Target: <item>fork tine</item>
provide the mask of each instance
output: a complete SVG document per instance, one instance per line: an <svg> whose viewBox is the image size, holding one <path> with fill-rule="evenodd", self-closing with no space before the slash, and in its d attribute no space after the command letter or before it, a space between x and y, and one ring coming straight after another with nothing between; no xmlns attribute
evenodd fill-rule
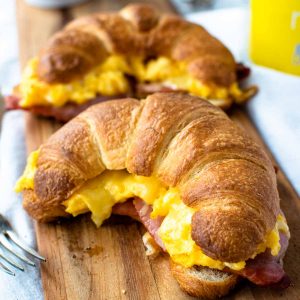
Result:
<svg viewBox="0 0 300 300"><path fill-rule="evenodd" d="M13 242L22 249L34 257L40 260L45 261L47 260L33 249L24 244L13 231L9 230L7 230L6 233Z"/></svg>
<svg viewBox="0 0 300 300"><path fill-rule="evenodd" d="M10 275L15 276L15 273L13 272L3 264L0 262L0 270L1 270Z"/></svg>
<svg viewBox="0 0 300 300"><path fill-rule="evenodd" d="M2 244L2 246L14 255L20 259L24 262L32 266L35 266L35 263L24 256L15 251L5 236L6 235L0 234L0 244Z"/></svg>
<svg viewBox="0 0 300 300"><path fill-rule="evenodd" d="M6 261L13 266L17 268L22 271L24 271L24 268L19 264L14 261L8 257L7 257L0 253L0 258L1 258Z"/></svg>

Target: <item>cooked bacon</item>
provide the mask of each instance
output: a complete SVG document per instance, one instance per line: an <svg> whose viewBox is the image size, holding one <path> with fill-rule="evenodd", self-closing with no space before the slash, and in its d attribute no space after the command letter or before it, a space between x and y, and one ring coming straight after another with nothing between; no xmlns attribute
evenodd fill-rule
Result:
<svg viewBox="0 0 300 300"><path fill-rule="evenodd" d="M237 80L240 81L246 78L250 75L251 71L251 69L243 64L244 63L237 63L236 66L236 72Z"/></svg>
<svg viewBox="0 0 300 300"><path fill-rule="evenodd" d="M123 203L118 203L114 205L112 209L112 213L115 214L119 215L128 216L138 221L141 221L138 214L136 209L133 203L132 199L130 199Z"/></svg>
<svg viewBox="0 0 300 300"><path fill-rule="evenodd" d="M289 278L285 273L281 264L281 261L286 251L288 244L288 237L284 234L280 232L280 240L281 248L279 253L277 256L273 256L268 248L264 253L259 254L253 259L248 260L245 268L239 271L235 271L230 269L226 269L225 272L235 273L260 286L272 286L280 288L287 288L291 282ZM160 247L165 251L165 248L162 241L158 235L158 230L160 227L164 217L159 217L155 219L151 219L150 215L152 211L152 207L139 198L135 198L133 203L141 221ZM123 214L126 214L125 210Z"/></svg>
<svg viewBox="0 0 300 300"><path fill-rule="evenodd" d="M35 114L47 117L52 117L59 121L66 122L68 121L92 105L102 102L115 99L120 99L126 97L126 95L110 96L99 96L86 102L82 104L68 103L65 105L60 107L48 106L43 106L39 105L23 108L19 106L20 99L16 96L12 95L5 98L5 108L8 110L19 109L23 109L31 112Z"/></svg>
<svg viewBox="0 0 300 300"><path fill-rule="evenodd" d="M284 234L280 232L280 240L281 248L279 253L277 256L273 256L268 248L264 253L259 254L253 259L249 259L246 264L245 268L239 271L226 270L226 271L235 273L241 276L246 278L257 285L264 286L272 285L281 288L287 288L291 282L289 278L285 273L281 264L281 260L283 257L288 245L288 237Z"/></svg>
<svg viewBox="0 0 300 300"><path fill-rule="evenodd" d="M20 108L19 104L20 100L20 98L14 95L9 95L4 98L5 108L7 110L11 110L18 109Z"/></svg>
<svg viewBox="0 0 300 300"><path fill-rule="evenodd" d="M164 245L161 239L158 234L158 229L159 229L164 218L162 217L158 217L155 219L151 219L150 215L152 211L152 207L139 198L135 198L133 202L141 221L151 235L159 246L165 251L166 250Z"/></svg>

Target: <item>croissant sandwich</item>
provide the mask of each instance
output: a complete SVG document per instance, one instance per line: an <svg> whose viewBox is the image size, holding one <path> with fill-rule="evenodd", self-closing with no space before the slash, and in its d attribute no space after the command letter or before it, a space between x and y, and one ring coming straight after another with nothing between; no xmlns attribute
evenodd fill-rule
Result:
<svg viewBox="0 0 300 300"><path fill-rule="evenodd" d="M151 6L143 4L134 4L126 7L117 13L100 13L80 18L72 22L61 31L55 34L37 56L30 60L24 70L21 82L14 90L12 95L6 98L6 109L13 109L22 108L44 116L51 116L62 121L67 121L90 105L110 99L128 96L143 97L155 92L178 91L189 93L203 97L215 104L222 107L228 107L234 102L240 103L252 96L256 91L256 87L251 87L243 91L239 88L238 81L249 75L249 69L240 64L236 63L230 51L219 41L208 33L203 27L189 22L178 16L172 15L160 14Z"/></svg>
<svg viewBox="0 0 300 300"><path fill-rule="evenodd" d="M98 226L113 213L131 216L144 224L148 232L144 238L147 244L158 247L170 256L172 273L183 289L191 295L212 298L224 295L243 277L258 285L274 285L285 287L289 285L289 280L283 271L282 260L288 244L289 230L283 213L280 209L274 168L266 154L247 134L231 121L221 109L198 97L177 93L155 93L140 101L133 98L114 100L92 106L65 125L37 150L30 155L26 168L15 189L23 192L25 208L32 217L41 222L46 222L62 217L90 212L93 221Z"/></svg>

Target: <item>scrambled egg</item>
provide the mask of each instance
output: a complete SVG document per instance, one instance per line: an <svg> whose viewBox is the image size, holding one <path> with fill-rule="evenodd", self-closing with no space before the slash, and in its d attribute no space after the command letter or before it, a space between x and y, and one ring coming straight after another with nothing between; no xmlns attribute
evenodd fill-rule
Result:
<svg viewBox="0 0 300 300"><path fill-rule="evenodd" d="M236 83L232 84L229 88L220 87L212 85L205 85L188 74L186 62L173 61L165 57L159 57L148 62L144 63L142 58L129 58L119 55L111 55L101 64L85 75L82 79L66 84L49 84L40 80L37 73L38 59L34 58L28 63L23 73L21 82L18 89L22 99L20 103L21 107L29 107L35 105L46 105L61 106L68 102L72 102L80 104L94 97L98 94L111 96L115 95L126 94L131 88L126 75L134 76L139 82L158 82L176 89L187 91L193 94L209 99L227 99L231 97L238 98L243 94Z"/></svg>
<svg viewBox="0 0 300 300"><path fill-rule="evenodd" d="M113 206L117 203L121 203L132 197L137 196L153 207L151 218L155 218L158 216L165 216L158 233L164 244L168 253L174 261L186 267L190 267L194 265L199 265L221 270L227 267L235 270L239 270L245 268L245 261L234 263L222 262L211 258L204 254L201 249L193 240L191 236L191 220L195 210L185 205L181 200L179 191L175 188L164 187L156 177L145 177L127 173L125 170L120 171L106 171L97 177L86 182L78 191L63 203L66 207L66 211L74 216L90 211L92 214L92 219L97 226L101 226L104 220L110 217ZM283 216L279 215L275 227L266 237L265 242L259 245L252 258L269 248L274 256L278 254L280 249L279 236L279 230L289 234L289 229ZM33 189L33 178L36 166L38 151L32 153L28 159L28 163L23 175L16 184L16 191L20 192L24 189Z"/></svg>
<svg viewBox="0 0 300 300"><path fill-rule="evenodd" d="M124 73L129 73L129 67L126 61L120 56L111 56L103 63L85 75L82 79L66 84L48 84L40 80L37 73L38 59L36 58L30 60L23 73L21 83L19 86L19 91L22 97L20 104L23 107L29 107L35 105L46 105L61 106L70 101L79 104L83 103L99 94L109 96L122 94L127 92L130 87Z"/></svg>
<svg viewBox="0 0 300 300"><path fill-rule="evenodd" d="M27 163L24 171L23 174L17 182L15 186L15 191L19 193L20 192L25 189L34 189L34 177L37 167L36 167L39 154L39 150L35 150L37 151L32 151L27 160Z"/></svg>

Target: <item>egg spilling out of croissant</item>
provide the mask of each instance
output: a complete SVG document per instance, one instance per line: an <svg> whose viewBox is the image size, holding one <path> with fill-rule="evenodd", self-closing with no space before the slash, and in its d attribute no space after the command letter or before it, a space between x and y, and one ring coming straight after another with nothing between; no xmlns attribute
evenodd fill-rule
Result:
<svg viewBox="0 0 300 300"><path fill-rule="evenodd" d="M148 204L152 206L151 218L155 219L160 216L165 217L160 228L158 233L172 259L185 267L190 267L195 265L199 265L221 270L227 267L235 270L239 270L245 267L246 262L244 261L234 263L222 262L211 258L203 253L200 248L191 237L191 226L192 216L196 210L182 203L178 189L174 188L168 188L161 184L157 178L153 177L147 177L130 174L123 170L119 171L106 171L95 178L88 181L68 199L62 203L66 208L66 212L71 214L75 217L80 214L91 212L93 221L98 227L102 225L103 221L111 216L113 206L134 197L139 197ZM289 230L284 217L279 213L274 229L269 232L262 243L258 245L257 251L253 253L252 258L269 248L273 256L278 255L280 248L280 242L279 231L289 234ZM34 189L34 177L39 150L31 153L24 175L18 180L15 191L20 192L25 189Z"/></svg>
<svg viewBox="0 0 300 300"><path fill-rule="evenodd" d="M236 63L230 51L218 40L210 35L203 27L189 22L178 16L172 15L160 14L150 5L134 4L126 7L117 13L106 14L100 13L80 18L72 22L50 39L38 56L29 61L24 71L21 82L15 89L13 98L7 97L7 107L13 108L13 101L18 101L18 107L50 115L69 104L80 106L100 97L102 102L105 97L118 97L122 95L143 97L154 92L163 91L180 91L203 97L218 106L225 108L230 106L233 102L241 103L252 96L256 92L256 88L252 87L245 90L239 88L238 81L248 75L250 70ZM50 111L49 106L57 109Z"/></svg>
<svg viewBox="0 0 300 300"><path fill-rule="evenodd" d="M286 249L289 233L285 218L280 209L274 169L265 152L241 129L230 120L222 110L197 97L176 93L156 93L141 101L129 98L105 102L91 107L58 130L51 138L29 157L27 166L16 187L17 192L23 191L25 209L38 221L50 221L56 218L91 212L92 219L98 227L113 213L118 213L127 206L127 214L142 222L160 247L169 254L173 262L185 268L199 266L241 274L257 284L263 285L279 282L285 274L279 262ZM276 265L276 277L269 270L262 273L248 272L258 260L265 262L259 270ZM266 254L273 263L267 264Z"/></svg>
<svg viewBox="0 0 300 300"><path fill-rule="evenodd" d="M24 71L22 81L19 87L20 94L22 99L20 103L21 107L29 107L35 105L45 105L62 106L69 102L73 102L77 104L82 104L94 98L98 95L111 96L133 93L130 81L130 76L134 77L139 83L152 82L161 84L161 88L183 91L209 99L214 103L221 105L225 105L233 99L243 102L245 95L240 89L235 81L229 87L214 84L213 82L205 84L188 73L186 62L174 62L166 57L161 57L151 60L145 64L142 58L129 58L119 55L110 55L103 63L96 67L86 74L79 80L72 81L69 83L59 83L49 84L40 79L37 72L38 62L38 58L32 59L28 64Z"/></svg>

